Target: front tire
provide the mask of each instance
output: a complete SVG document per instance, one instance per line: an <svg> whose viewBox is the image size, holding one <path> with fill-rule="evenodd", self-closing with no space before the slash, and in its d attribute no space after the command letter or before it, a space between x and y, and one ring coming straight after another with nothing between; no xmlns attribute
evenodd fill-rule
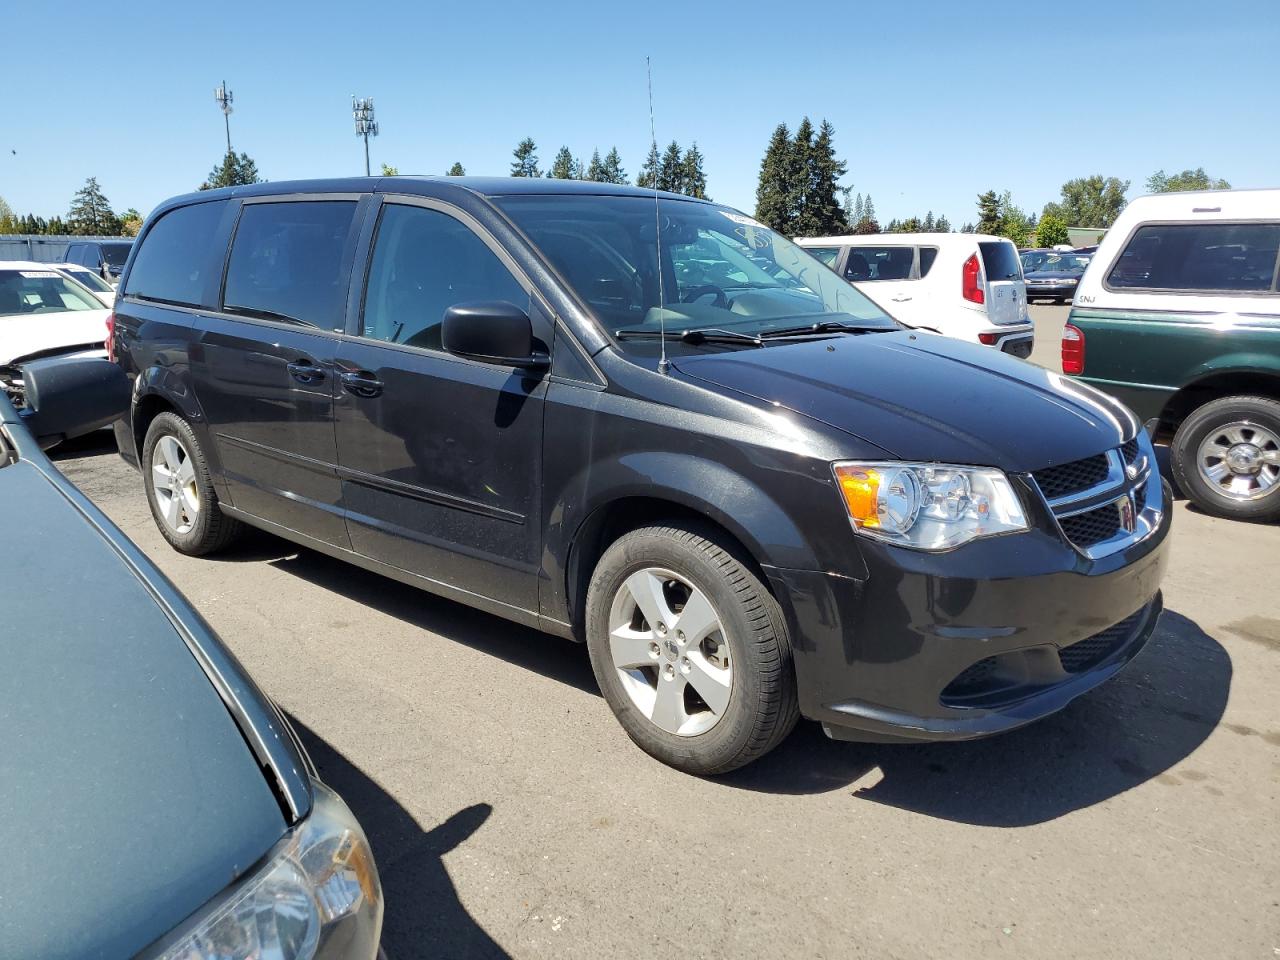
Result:
<svg viewBox="0 0 1280 960"><path fill-rule="evenodd" d="M588 590L586 617L587 643L594 672L604 697L631 739L650 755L675 768L696 775L721 774L743 766L772 749L793 729L799 714L789 638L780 607L745 562L710 538L716 534L666 526L641 528L623 536L606 550L595 570Z"/></svg>
<svg viewBox="0 0 1280 960"><path fill-rule="evenodd" d="M1280 518L1280 402L1268 398L1239 396L1224 398L1207 403L1193 411L1178 428L1172 447L1172 467L1179 486L1197 506L1214 515L1239 520L1268 521Z"/></svg>
<svg viewBox="0 0 1280 960"><path fill-rule="evenodd" d="M202 448L189 424L177 414L165 412L156 416L149 426L144 441L140 465L149 504L155 521L162 535L179 552L193 556L202 556L221 550L233 541L243 529L240 522L222 513Z"/></svg>

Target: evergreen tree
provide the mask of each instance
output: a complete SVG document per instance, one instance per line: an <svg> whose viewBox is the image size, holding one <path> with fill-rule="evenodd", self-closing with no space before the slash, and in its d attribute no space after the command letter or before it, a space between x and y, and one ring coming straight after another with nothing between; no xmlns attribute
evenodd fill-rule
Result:
<svg viewBox="0 0 1280 960"><path fill-rule="evenodd" d="M933 212L929 210L921 225L921 231L928 233L935 232L936 228L936 225Z"/></svg>
<svg viewBox="0 0 1280 960"><path fill-rule="evenodd" d="M863 197L861 193L858 193L853 206L851 219L855 225L859 223L863 220L865 214Z"/></svg>
<svg viewBox="0 0 1280 960"><path fill-rule="evenodd" d="M585 179L596 182L607 182L605 178L606 175L605 166L600 156L598 149L594 150L586 171Z"/></svg>
<svg viewBox="0 0 1280 960"><path fill-rule="evenodd" d="M120 220L112 211L109 203L95 178L91 177L86 180L85 186L76 193L70 208L68 219L71 233L78 235L118 235L120 228Z"/></svg>
<svg viewBox="0 0 1280 960"><path fill-rule="evenodd" d="M513 152L513 158L510 175L514 177L541 177L542 173L538 167L538 161L536 144L532 138L527 137L521 140Z"/></svg>
<svg viewBox="0 0 1280 960"><path fill-rule="evenodd" d="M651 189L657 188L659 183L659 172L661 161L655 144L651 144L650 150L645 162L636 180L636 186Z"/></svg>
<svg viewBox="0 0 1280 960"><path fill-rule="evenodd" d="M895 218L896 219L891 220L885 229L887 233L897 233L902 232L901 228L901 224L899 220Z"/></svg>
<svg viewBox="0 0 1280 960"><path fill-rule="evenodd" d="M952 227L945 215L939 215L935 222L934 227L934 232L945 233L952 232Z"/></svg>
<svg viewBox="0 0 1280 960"><path fill-rule="evenodd" d="M622 185L628 183L628 177L621 163L620 156L615 145L610 151L604 160L603 169L603 182Z"/></svg>
<svg viewBox="0 0 1280 960"><path fill-rule="evenodd" d="M684 193L684 169L682 152L678 143L674 139L667 147L662 156L658 170L658 188L669 192L678 193Z"/></svg>
<svg viewBox="0 0 1280 960"><path fill-rule="evenodd" d="M456 176L460 177L466 175L465 169L461 163L455 161L451 167L446 172L445 176Z"/></svg>
<svg viewBox="0 0 1280 960"><path fill-rule="evenodd" d="M795 214L789 172L789 161L792 145L789 131L785 123L780 123L774 130L761 164L756 196L755 218L780 233L791 234L795 218Z"/></svg>
<svg viewBox="0 0 1280 960"><path fill-rule="evenodd" d="M128 208L124 213L120 215L121 227L121 236L136 237L140 231L143 224L143 219L141 214L134 208Z"/></svg>
<svg viewBox="0 0 1280 960"><path fill-rule="evenodd" d="M977 202L979 217L975 232L986 234L994 234L998 231L1002 217L1000 199L994 190L989 190L978 196Z"/></svg>
<svg viewBox="0 0 1280 960"><path fill-rule="evenodd" d="M922 222L918 217L913 216L902 222L900 226L901 233L915 233L922 232Z"/></svg>
<svg viewBox="0 0 1280 960"><path fill-rule="evenodd" d="M847 171L846 164L836 157L834 149L834 127L824 119L821 124L809 155L807 206L809 220L816 235L823 236L847 233L849 226L844 210L839 202L839 180Z"/></svg>
<svg viewBox="0 0 1280 960"><path fill-rule="evenodd" d="M788 177L792 192L791 201L794 212L793 235L801 237L821 235L815 210L811 205L810 198L813 186L814 166L814 132L810 119L806 116L802 120L795 133L787 163Z"/></svg>
<svg viewBox="0 0 1280 960"><path fill-rule="evenodd" d="M221 163L214 167L206 180L198 189L203 190L232 186L252 184L262 182L255 163L247 154L242 152L238 156L233 152L228 152Z"/></svg>
<svg viewBox="0 0 1280 960"><path fill-rule="evenodd" d="M19 228L19 218L16 217L12 209L2 197L0 197L0 234L8 234L25 232Z"/></svg>
<svg viewBox="0 0 1280 960"><path fill-rule="evenodd" d="M855 235L872 235L881 233L882 230L877 220L873 216L865 216L853 226L852 233Z"/></svg>
<svg viewBox="0 0 1280 960"><path fill-rule="evenodd" d="M696 140L685 153L682 163L683 171L683 192L692 197L702 199L709 199L706 191L707 181L703 165L703 154L698 150Z"/></svg>
<svg viewBox="0 0 1280 960"><path fill-rule="evenodd" d="M551 178L564 180L575 179L575 161L568 147L563 145L557 153L547 175Z"/></svg>
<svg viewBox="0 0 1280 960"><path fill-rule="evenodd" d="M876 221L876 214L873 201L869 192L865 198L863 213L863 219Z"/></svg>
<svg viewBox="0 0 1280 960"><path fill-rule="evenodd" d="M959 232L970 234L976 233L976 226L971 222L966 222L961 228Z"/></svg>
<svg viewBox="0 0 1280 960"><path fill-rule="evenodd" d="M69 231L61 216L56 216L52 218L41 232L50 235L55 235L60 236L67 235Z"/></svg>

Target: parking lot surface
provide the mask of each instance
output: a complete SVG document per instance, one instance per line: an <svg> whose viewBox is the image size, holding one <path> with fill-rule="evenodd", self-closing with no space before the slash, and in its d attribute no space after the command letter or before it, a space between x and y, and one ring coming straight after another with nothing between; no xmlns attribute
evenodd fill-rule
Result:
<svg viewBox="0 0 1280 960"><path fill-rule="evenodd" d="M260 534L215 559L188 559L170 549L153 526L138 475L118 459L106 433L56 452L59 467L156 560L293 720L326 780L344 795L369 832L387 895L384 945L392 959L418 957L1123 957L1272 958L1280 954L1280 584L1280 528L1215 520L1177 502L1164 618L1151 644L1120 677L1042 723L996 739L964 744L887 746L833 743L807 722L763 761L722 779L700 780L668 770L633 747L600 698L583 647L521 628ZM1033 307L1038 326L1036 358L1055 368L1064 307Z"/></svg>

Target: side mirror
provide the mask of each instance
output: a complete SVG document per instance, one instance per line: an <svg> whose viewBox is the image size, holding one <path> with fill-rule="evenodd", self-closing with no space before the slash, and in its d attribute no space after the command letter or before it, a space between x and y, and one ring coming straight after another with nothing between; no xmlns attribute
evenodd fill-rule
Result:
<svg viewBox="0 0 1280 960"><path fill-rule="evenodd" d="M484 362L541 370L549 366L550 360L547 354L535 353L531 322L525 310L507 301L474 301L453 305L445 310L442 325L442 346L448 353Z"/></svg>
<svg viewBox="0 0 1280 960"><path fill-rule="evenodd" d="M130 401L130 385L127 377L118 365L104 358L58 357L25 363L21 368L26 404L21 413L22 420L42 448L48 448L64 440L80 436L107 426L126 415Z"/></svg>

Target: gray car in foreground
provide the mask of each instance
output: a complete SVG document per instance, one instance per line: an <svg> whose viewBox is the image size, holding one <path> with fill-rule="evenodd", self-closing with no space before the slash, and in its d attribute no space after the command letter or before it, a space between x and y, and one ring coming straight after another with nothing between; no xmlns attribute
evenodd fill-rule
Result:
<svg viewBox="0 0 1280 960"><path fill-rule="evenodd" d="M0 393L0 526L6 536L0 567L0 835L7 880L0 885L0 955L48 960L134 957L192 960L246 958L369 960L377 954L383 908L378 874L364 834L343 800L320 782L285 719L177 590L116 527L55 469L40 448L116 417L129 400L123 375L107 361L54 359L26 367L29 407L20 415Z"/></svg>

